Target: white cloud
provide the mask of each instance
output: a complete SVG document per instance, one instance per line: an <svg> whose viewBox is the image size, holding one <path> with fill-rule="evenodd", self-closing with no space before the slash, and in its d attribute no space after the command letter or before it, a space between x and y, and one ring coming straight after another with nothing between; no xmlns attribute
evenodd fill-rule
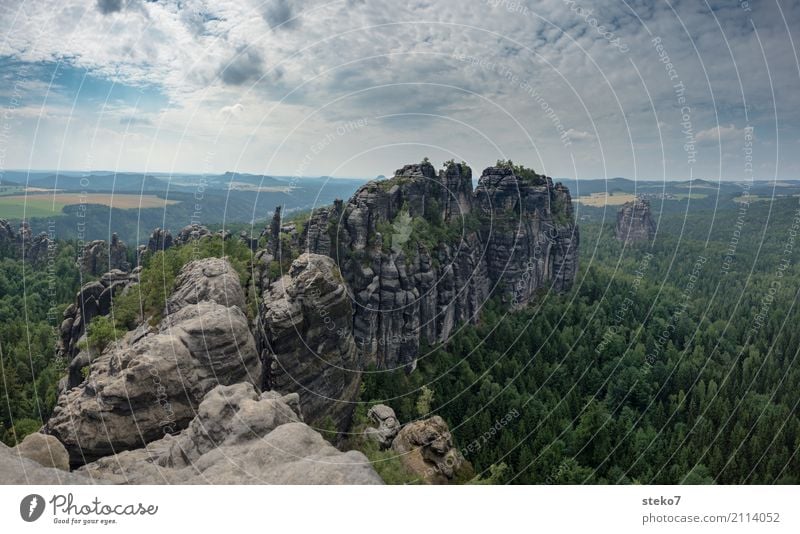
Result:
<svg viewBox="0 0 800 534"><path fill-rule="evenodd" d="M744 130L736 127L732 124L727 125L729 126L719 125L705 130L699 131L696 135L696 140L700 143L713 143L737 140L743 140L744 136Z"/></svg>

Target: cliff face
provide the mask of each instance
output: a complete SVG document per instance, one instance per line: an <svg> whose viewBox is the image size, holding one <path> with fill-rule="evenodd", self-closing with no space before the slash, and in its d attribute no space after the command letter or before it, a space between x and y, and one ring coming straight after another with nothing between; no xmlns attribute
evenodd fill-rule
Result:
<svg viewBox="0 0 800 534"><path fill-rule="evenodd" d="M618 210L615 231L615 236L617 240L629 243L651 240L655 234L656 226L654 220L653 221L649 200L639 198L625 204Z"/></svg>
<svg viewBox="0 0 800 534"><path fill-rule="evenodd" d="M306 223L300 243L309 251L336 259L353 299L353 331L362 365L388 369L405 366L413 369L421 342L432 344L448 339L457 323L475 321L484 302L495 294L511 306L524 306L533 298L537 289L568 290L577 271L578 230L573 221L569 190L544 176L517 176L510 167L490 167L484 171L473 193L471 168L453 163L437 173L431 164L404 165L390 180L374 181L362 186L348 202L316 210Z"/></svg>

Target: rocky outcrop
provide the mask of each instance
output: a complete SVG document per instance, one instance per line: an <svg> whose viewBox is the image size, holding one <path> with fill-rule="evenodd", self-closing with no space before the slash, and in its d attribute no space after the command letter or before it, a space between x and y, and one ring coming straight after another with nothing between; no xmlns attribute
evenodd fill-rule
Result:
<svg viewBox="0 0 800 534"><path fill-rule="evenodd" d="M530 173L524 176L517 176L512 168L503 166L485 168L476 190L476 198L485 219L481 227L482 238L485 244L488 275L495 286L493 292L499 292L503 299L513 307L526 305L533 299L538 289L553 289L560 292L569 289L577 273L578 232L573 222L573 211L569 191L561 184L554 184L549 177Z"/></svg>
<svg viewBox="0 0 800 534"><path fill-rule="evenodd" d="M655 235L656 226L652 216L649 200L641 198L636 198L635 200L624 204L619 210L617 214L617 220L615 230L615 236L617 240L627 243L631 243L652 240Z"/></svg>
<svg viewBox="0 0 800 534"><path fill-rule="evenodd" d="M87 484L94 483L91 479L78 473L70 473L58 468L44 466L38 462L22 455L18 450L10 448L0 441L0 484L16 485L27 484L43 485L78 484Z"/></svg>
<svg viewBox="0 0 800 534"><path fill-rule="evenodd" d="M156 328L146 323L112 344L91 363L88 377L80 385L62 393L46 426L46 432L55 436L66 446L73 466L120 451L138 448L149 442L186 428L203 396L217 385L244 382L259 383L261 376L260 359L243 309L244 295L237 275L226 259L210 258L187 263L178 275L175 292L168 299L164 318ZM97 299L102 287L84 288Z"/></svg>
<svg viewBox="0 0 800 534"><path fill-rule="evenodd" d="M200 239L204 237L213 235L211 231L206 227L199 224L195 223L183 227L174 239L174 245L181 245L186 244L194 240Z"/></svg>
<svg viewBox="0 0 800 534"><path fill-rule="evenodd" d="M273 257L279 258L280 246L281 213L282 209L281 206L276 206L272 219L268 228L263 231L262 236L267 236L267 249Z"/></svg>
<svg viewBox="0 0 800 534"><path fill-rule="evenodd" d="M364 455L355 451L341 453L301 420L297 394L282 396L274 392L259 393L252 385L243 383L230 386L218 386L209 392L200 404L196 416L183 432L149 443L145 448L109 456L81 468L79 472L92 478L117 483L146 484L382 484L381 480Z"/></svg>
<svg viewBox="0 0 800 534"><path fill-rule="evenodd" d="M34 236L32 230L27 222L23 220L20 224L19 230L16 235L16 247L14 253L25 260L31 265L37 267L43 266L49 261L51 247L55 247L55 243L46 232L42 232Z"/></svg>
<svg viewBox="0 0 800 534"><path fill-rule="evenodd" d="M13 450L18 455L32 460L45 467L51 467L65 471L69 471L69 457L66 450L59 440L52 436L36 432L25 437Z"/></svg>
<svg viewBox="0 0 800 534"><path fill-rule="evenodd" d="M399 454L404 466L426 483L437 484L447 483L455 478L466 465L463 456L453 445L453 441L447 425L441 417L435 416L428 419L413 422L404 426L392 443L392 450Z"/></svg>
<svg viewBox="0 0 800 534"><path fill-rule="evenodd" d="M131 266L127 258L127 246L119 238L116 233L113 233L110 244L103 240L96 240L89 242L84 245L78 260L79 269L84 274L95 276L106 272L110 270L130 271Z"/></svg>
<svg viewBox="0 0 800 534"><path fill-rule="evenodd" d="M263 293L259 316L258 338L265 371L263 388L284 392L299 392L307 422L313 426L328 427L332 424L337 430L344 431L349 424L360 383L360 370L352 328L352 309L349 294L333 258L315 254L303 254L291 264L289 272L273 282Z"/></svg>
<svg viewBox="0 0 800 534"><path fill-rule="evenodd" d="M14 244L16 241L16 233L13 228L13 227L6 219L0 218L0 246L5 246Z"/></svg>
<svg viewBox="0 0 800 534"><path fill-rule="evenodd" d="M306 251L335 257L354 299L353 329L363 367L372 364L384 370L403 366L413 370L421 343L436 344L447 340L458 324L477 320L483 302L495 294L514 308L529 303L539 290L568 291L577 273L578 229L574 223L569 190L547 177L527 171L520 177L512 166L490 167L484 171L473 193L471 169L463 164L449 163L438 175L430 163L403 166L391 180L370 182L359 189L349 202L315 210L305 225L300 241Z"/></svg>
<svg viewBox="0 0 800 534"><path fill-rule="evenodd" d="M85 284L77 294L75 302L65 309L59 331L59 339L57 349L57 355L62 359L69 361L67 378L61 389L75 387L83 381L82 369L89 365L89 353L79 353L78 345L86 332L86 327L95 316L106 315L110 312L114 298L124 292L128 288L138 283L141 268L137 267L130 274L120 270L112 270L102 275L99 280Z"/></svg>
<svg viewBox="0 0 800 534"><path fill-rule="evenodd" d="M398 420L393 409L383 404L372 406L367 414L368 419L377 426L365 429L364 434L366 438L375 441L383 449L388 449L400 430L401 425Z"/></svg>

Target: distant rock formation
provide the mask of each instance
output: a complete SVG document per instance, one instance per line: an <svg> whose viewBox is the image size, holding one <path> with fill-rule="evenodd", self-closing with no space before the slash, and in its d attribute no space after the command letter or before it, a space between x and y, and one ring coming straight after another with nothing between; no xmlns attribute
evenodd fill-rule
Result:
<svg viewBox="0 0 800 534"><path fill-rule="evenodd" d="M113 232L110 244L103 240L96 240L86 243L83 247L78 262L79 268L82 273L87 275L96 276L111 270L130 271L131 267L127 257L127 246L121 241L116 233Z"/></svg>
<svg viewBox="0 0 800 534"><path fill-rule="evenodd" d="M299 392L307 422L313 426L326 426L326 418L340 431L345 430L349 424L359 390L361 370L358 360L352 329L352 309L349 295L343 279L333 259L327 256L312 254L303 254L291 264L290 271L270 285L262 295L258 336L265 372L263 388L284 392Z"/></svg>
<svg viewBox="0 0 800 534"><path fill-rule="evenodd" d="M404 466L426 483L433 484L443 484L453 480L466 465L464 458L454 446L448 426L440 416L434 416L428 419L411 422L404 426L392 443L392 450L399 454Z"/></svg>
<svg viewBox="0 0 800 534"><path fill-rule="evenodd" d="M212 236L212 232L205 226L196 223L184 226L174 239L174 245L181 245L191 242L189 241L200 239L207 236ZM165 247L169 249L169 246Z"/></svg>
<svg viewBox="0 0 800 534"><path fill-rule="evenodd" d="M0 219L0 257L9 257L23 259L33 267L42 267L48 262L50 258L55 256L54 251L55 243L45 231L35 236L26 221L21 221L18 231L14 230L11 224L5 219Z"/></svg>
<svg viewBox="0 0 800 534"><path fill-rule="evenodd" d="M641 198L636 198L636 199L623 205L618 211L615 232L616 239L623 242L630 243L650 240L654 238L656 226L652 216L649 200Z"/></svg>
<svg viewBox="0 0 800 534"><path fill-rule="evenodd" d="M150 443L144 448L109 456L81 468L77 473L113 483L144 484L382 484L381 480L364 455L356 451L340 452L301 420L296 394L283 396L273 392L259 393L251 384L242 383L229 386L218 386L209 392L200 404L196 416L183 432Z"/></svg>
<svg viewBox="0 0 800 534"><path fill-rule="evenodd" d="M492 295L498 295L513 308L530 303L539 289L569 290L577 273L579 234L574 222L569 190L547 177L529 173L519 177L511 166L488 167L482 174L476 191L472 190L472 171L464 164L451 163L439 173L428 163L403 166L391 180L370 182L360 188L348 202L315 210L306 223L299 243L308 251L336 258L354 301L353 329L363 367L372 364L384 370L404 366L413 370L421 342L433 344L447 340L458 323L476 321L483 303Z"/></svg>
<svg viewBox="0 0 800 534"><path fill-rule="evenodd" d="M56 437L67 447L73 467L119 451L138 448L169 433L175 433L188 425L204 395L216 386L244 382L259 383L262 371L258 353L243 310L245 300L238 276L226 259L210 258L191 262L184 266L177 280L175 290L168 300L165 317L155 329L145 323L110 346L92 362L88 376L80 385L62 393L45 430ZM102 286L91 288L93 298L102 293Z"/></svg>

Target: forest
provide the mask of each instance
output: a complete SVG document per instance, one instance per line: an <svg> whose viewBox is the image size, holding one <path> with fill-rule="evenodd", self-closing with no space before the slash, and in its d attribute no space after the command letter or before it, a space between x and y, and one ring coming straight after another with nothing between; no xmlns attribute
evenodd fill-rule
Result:
<svg viewBox="0 0 800 534"><path fill-rule="evenodd" d="M562 295L544 291L533 305L512 312L499 300L488 301L477 325L461 325L446 344L423 348L414 373L366 371L357 416L363 419L364 408L379 402L390 405L403 423L438 413L449 423L456 445L472 465L478 480L519 484L577 484L581 483L800 484L800 394L800 332L792 326L800 323L796 300L800 287L794 246L800 223L797 198L663 214L653 242L626 246L614 239L613 218L581 224L581 268L573 290ZM73 299L83 281L75 268L76 242L60 241L52 262L38 271L7 254L0 261L0 412L2 441L10 445L41 426L55 403L57 384L67 364L54 358L58 324L63 310ZM155 313L163 303L164 276L173 277L188 256L178 248L153 259L142 274L142 293L118 303L119 310L138 310L142 302ZM141 318L132 312L101 323L106 327L125 330ZM240 245L228 250L241 274L246 276L249 251ZM202 255L221 255L220 243L209 241Z"/></svg>
<svg viewBox="0 0 800 534"><path fill-rule="evenodd" d="M403 422L438 413L448 422L458 447L480 476L501 475L499 482L541 484L615 483L628 484L795 484L800 482L800 420L797 413L800 387L798 313L798 270L793 246L800 223L796 198L661 217L655 241L625 248L613 238L613 223L582 225L581 271L573 291L564 295L546 294L532 307L511 313L498 301L488 303L478 326L462 326L446 345L423 350L415 373L368 372L362 397L368 406L380 401L393 407ZM431 413L419 412L420 397L428 400Z"/></svg>

